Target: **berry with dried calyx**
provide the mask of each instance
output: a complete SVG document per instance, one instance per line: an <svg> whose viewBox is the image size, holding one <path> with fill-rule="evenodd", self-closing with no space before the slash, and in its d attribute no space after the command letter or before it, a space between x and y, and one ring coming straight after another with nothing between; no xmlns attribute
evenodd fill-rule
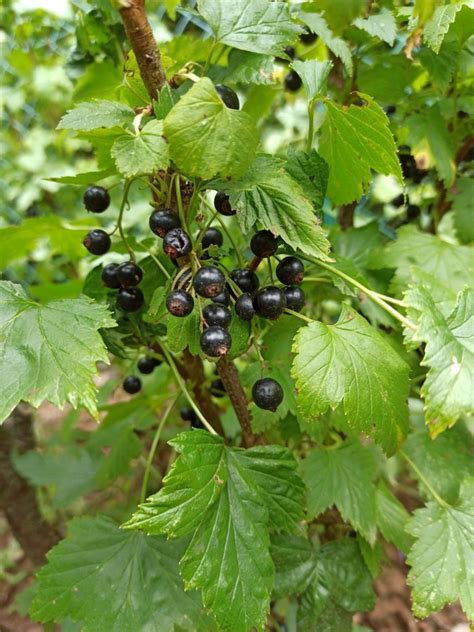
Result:
<svg viewBox="0 0 474 632"><path fill-rule="evenodd" d="M224 291L226 284L224 274L217 268L213 266L207 266L199 269L196 273L193 279L193 288L199 295L205 298L214 298Z"/></svg>
<svg viewBox="0 0 474 632"><path fill-rule="evenodd" d="M230 333L225 329L218 326L211 326L202 333L200 340L200 345L203 352L210 357L221 357L227 354L231 346L232 341Z"/></svg>
<svg viewBox="0 0 474 632"><path fill-rule="evenodd" d="M169 293L166 299L166 305L168 312L177 317L184 317L188 315L193 311L194 305L194 299L189 293L182 289L180 290L174 290Z"/></svg>
<svg viewBox="0 0 474 632"><path fill-rule="evenodd" d="M273 233L267 230L260 230L251 238L250 247L254 255L261 258L266 258L272 256L276 251L278 247L278 243L277 239L273 234Z"/></svg>
<svg viewBox="0 0 474 632"><path fill-rule="evenodd" d="M120 284L123 288L128 288L137 286L141 281L143 277L143 271L137 264L132 261L128 261L119 265L117 269L117 276L119 280Z"/></svg>
<svg viewBox="0 0 474 632"><path fill-rule="evenodd" d="M216 193L214 200L214 206L217 211L221 214L225 216L231 216L236 214L236 210L232 209L230 202L229 197L224 191L220 191Z"/></svg>
<svg viewBox="0 0 474 632"><path fill-rule="evenodd" d="M192 244L189 236L185 231L180 228L175 228L167 232L163 240L163 248L165 253L173 260L190 253L192 249Z"/></svg>
<svg viewBox="0 0 474 632"><path fill-rule="evenodd" d="M298 285L303 281L304 275L304 265L302 261L292 256L290 256L285 258L277 264L276 275L279 281L285 285Z"/></svg>
<svg viewBox="0 0 474 632"><path fill-rule="evenodd" d="M154 211L149 218L149 225L152 232L162 238L171 230L176 228L180 228L181 224L178 214L171 210L166 208L161 208Z"/></svg>
<svg viewBox="0 0 474 632"><path fill-rule="evenodd" d="M264 378L259 380L253 385L252 392L254 403L260 408L275 412L276 410L283 400L283 391L281 385L275 380L271 378Z"/></svg>
<svg viewBox="0 0 474 632"><path fill-rule="evenodd" d="M106 253L110 248L111 244L111 240L109 235L104 231L100 229L94 229L87 234L83 241L83 244L90 253L96 255L102 255Z"/></svg>

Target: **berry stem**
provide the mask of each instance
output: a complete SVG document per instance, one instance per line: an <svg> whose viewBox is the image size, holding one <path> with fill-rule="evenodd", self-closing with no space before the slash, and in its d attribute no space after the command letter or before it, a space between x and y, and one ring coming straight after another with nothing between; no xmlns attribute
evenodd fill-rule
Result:
<svg viewBox="0 0 474 632"><path fill-rule="evenodd" d="M254 257L251 261L248 266L248 269L253 272L255 272L258 268L263 259L261 257L255 256Z"/></svg>
<svg viewBox="0 0 474 632"><path fill-rule="evenodd" d="M306 146L306 150L308 153L311 151L313 138L314 134L314 100L310 100L308 104L308 122L309 120L308 128L308 132Z"/></svg>
<svg viewBox="0 0 474 632"><path fill-rule="evenodd" d="M148 254L153 260L162 273L164 274L167 279L169 279L171 275L169 273L163 265L159 260L157 256L156 256L149 250L145 248L141 245L143 251L148 253Z"/></svg>
<svg viewBox="0 0 474 632"><path fill-rule="evenodd" d="M174 183L175 184L176 200L178 208L178 212L182 225L183 229L189 234L189 229L187 225L187 220L182 201L181 190L181 185L179 177L176 177Z"/></svg>
<svg viewBox="0 0 474 632"><path fill-rule="evenodd" d="M124 232L123 229L122 223L124 211L128 201L129 190L133 181L134 180L126 180L124 186L124 191L118 217L116 226L110 235L112 235L118 229L121 238L129 254L131 260L134 262L136 261L135 255L132 249L129 245Z"/></svg>
<svg viewBox="0 0 474 632"><path fill-rule="evenodd" d="M438 504L443 507L449 509L451 506L438 494L429 481L414 462L410 458L403 450L400 450L399 453L407 462L423 483Z"/></svg>
<svg viewBox="0 0 474 632"><path fill-rule="evenodd" d="M283 311L288 314L296 317L308 323L310 323L317 322L312 319L307 317L300 313L290 309L286 308Z"/></svg>

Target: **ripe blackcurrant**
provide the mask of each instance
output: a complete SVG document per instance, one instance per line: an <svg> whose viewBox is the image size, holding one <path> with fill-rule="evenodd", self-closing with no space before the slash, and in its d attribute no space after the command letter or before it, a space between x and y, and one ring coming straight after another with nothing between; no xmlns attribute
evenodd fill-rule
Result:
<svg viewBox="0 0 474 632"><path fill-rule="evenodd" d="M135 262L129 261L119 265L117 271L117 276L119 280L120 284L123 288L128 288L137 286L141 282L143 275L143 271Z"/></svg>
<svg viewBox="0 0 474 632"><path fill-rule="evenodd" d="M304 28L305 29L303 33L302 34L301 33L299 38L301 42L307 45L314 43L317 39L318 38L317 34L313 33L306 25Z"/></svg>
<svg viewBox="0 0 474 632"><path fill-rule="evenodd" d="M211 326L202 333L200 340L200 345L203 352L210 357L221 357L227 354L231 346L232 340L229 332L224 328L217 326Z"/></svg>
<svg viewBox="0 0 474 632"><path fill-rule="evenodd" d="M286 286L283 290L286 298L286 304L287 308L297 312L301 311L305 303L305 296L303 290L299 287L295 285Z"/></svg>
<svg viewBox="0 0 474 632"><path fill-rule="evenodd" d="M174 290L169 293L166 299L166 307L171 314L178 317L184 317L188 315L193 311L194 303L193 297L189 293L184 290Z"/></svg>
<svg viewBox="0 0 474 632"><path fill-rule="evenodd" d="M222 84L217 84L215 87L216 91L223 102L228 108L233 109L239 110L240 104L238 97L234 90Z"/></svg>
<svg viewBox="0 0 474 632"><path fill-rule="evenodd" d="M140 373L144 374L148 374L152 373L155 368L161 364L161 362L151 357L145 356L140 358L137 363L137 367Z"/></svg>
<svg viewBox="0 0 474 632"><path fill-rule="evenodd" d="M210 389L212 395L217 398L220 398L225 396L225 388L223 383L221 379L217 379L211 382Z"/></svg>
<svg viewBox="0 0 474 632"><path fill-rule="evenodd" d="M175 228L167 232L163 240L163 248L165 253L173 260L190 253L192 249L192 243L187 233L180 228Z"/></svg>
<svg viewBox="0 0 474 632"><path fill-rule="evenodd" d="M107 209L110 203L110 197L108 191L102 187L93 185L87 188L83 197L83 201L86 209L91 212L96 213L102 213Z"/></svg>
<svg viewBox="0 0 474 632"><path fill-rule="evenodd" d="M138 393L141 389L141 379L135 376L131 375L125 378L122 385L125 391L130 394L134 394Z"/></svg>
<svg viewBox="0 0 474 632"><path fill-rule="evenodd" d="M235 303L235 310L238 317L243 320L248 321L252 319L255 314L255 310L253 304L253 300L251 294L245 293L238 298Z"/></svg>
<svg viewBox="0 0 474 632"><path fill-rule="evenodd" d="M272 320L277 319L282 313L286 305L286 300L285 293L279 288L272 286L268 286L259 290L254 297L253 302L254 309L258 315Z"/></svg>
<svg viewBox="0 0 474 632"><path fill-rule="evenodd" d="M231 216L236 214L236 210L232 209L230 203L229 196L225 193L221 191L216 193L214 200L214 206L219 213L225 216Z"/></svg>
<svg viewBox="0 0 474 632"><path fill-rule="evenodd" d="M294 70L290 70L292 71L288 72L284 79L284 87L287 91L294 92L298 91L302 85L302 81L299 75Z"/></svg>
<svg viewBox="0 0 474 632"><path fill-rule="evenodd" d="M109 235L104 231L100 229L94 229L87 234L82 243L91 254L99 255L103 255L108 251L111 245L111 240Z"/></svg>
<svg viewBox="0 0 474 632"><path fill-rule="evenodd" d="M298 285L303 281L304 275L304 265L302 261L292 256L288 256L278 263L276 270L276 275L279 281L285 285Z"/></svg>
<svg viewBox="0 0 474 632"><path fill-rule="evenodd" d="M269 230L260 230L251 238L250 247L254 255L263 258L272 256L276 251L278 247L278 243L276 237Z"/></svg>
<svg viewBox="0 0 474 632"><path fill-rule="evenodd" d="M123 288L119 290L117 297L117 302L119 306L125 311L137 311L143 305L144 299L143 294L139 288L134 287L130 288Z"/></svg>
<svg viewBox="0 0 474 632"><path fill-rule="evenodd" d="M213 326L219 326L224 328L228 327L230 323L232 318L231 313L228 308L222 305L216 304L209 304L204 307L202 313L204 319L208 327Z"/></svg>
<svg viewBox="0 0 474 632"><path fill-rule="evenodd" d="M295 48L292 46L288 46L283 49L283 51L287 56L288 57L293 60L295 58L296 54ZM283 63L288 64L288 58L276 57L275 60L276 61L280 63Z"/></svg>
<svg viewBox="0 0 474 632"><path fill-rule="evenodd" d="M253 386L252 393L254 403L260 408L275 412L276 410L283 400L283 391L281 385L275 380L271 378L266 378L258 380Z"/></svg>
<svg viewBox="0 0 474 632"><path fill-rule="evenodd" d="M230 302L230 294L227 288L228 287L226 287L223 292L222 292L216 296L211 299L213 303L222 305L227 306L229 306Z"/></svg>
<svg viewBox="0 0 474 632"><path fill-rule="evenodd" d="M180 409L180 415L183 420L190 422L191 427L198 429L204 427L202 423L197 416L195 412L190 406L185 406Z"/></svg>
<svg viewBox="0 0 474 632"><path fill-rule="evenodd" d="M206 230L203 236L201 241L202 249L204 250L208 249L212 244L219 247L223 245L223 235L217 228L211 227Z"/></svg>
<svg viewBox="0 0 474 632"><path fill-rule="evenodd" d="M409 204L406 211L407 217L407 219L411 220L415 219L420 216L421 211L419 206L417 205Z"/></svg>
<svg viewBox="0 0 474 632"><path fill-rule="evenodd" d="M117 272L118 264L114 263L110 263L105 266L102 271L101 276L102 281L106 287L113 289L117 289L120 287L120 283L118 279Z"/></svg>
<svg viewBox="0 0 474 632"><path fill-rule="evenodd" d="M400 194L391 200L392 207L393 206L398 208L405 204L405 195L402 193L400 193Z"/></svg>
<svg viewBox="0 0 474 632"><path fill-rule="evenodd" d="M162 238L171 230L181 226L180 220L178 214L169 209L161 208L154 211L149 218L149 225L152 232Z"/></svg>
<svg viewBox="0 0 474 632"><path fill-rule="evenodd" d="M230 276L232 280L239 288L243 292L252 294L258 289L259 285L259 280L255 272L246 269L242 269L238 268L231 271Z"/></svg>
<svg viewBox="0 0 474 632"><path fill-rule="evenodd" d="M193 286L196 292L201 296L207 298L212 298L217 296L224 291L226 284L224 274L217 268L213 266L207 266L199 269L195 275L193 281Z"/></svg>

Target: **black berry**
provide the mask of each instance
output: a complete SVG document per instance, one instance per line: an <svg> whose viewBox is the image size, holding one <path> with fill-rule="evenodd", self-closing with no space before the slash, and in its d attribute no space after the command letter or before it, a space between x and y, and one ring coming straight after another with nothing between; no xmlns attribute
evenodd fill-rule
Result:
<svg viewBox="0 0 474 632"><path fill-rule="evenodd" d="M183 420L190 422L191 427L199 429L204 427L202 423L197 416L197 415L191 407L185 406L180 409L180 415Z"/></svg>
<svg viewBox="0 0 474 632"><path fill-rule="evenodd" d="M388 117L389 116L393 116L394 113L395 115L396 110L396 106L394 105L389 105L385 107L384 110Z"/></svg>
<svg viewBox="0 0 474 632"><path fill-rule="evenodd" d="M232 209L230 203L229 196L225 193L221 191L216 193L214 200L214 206L219 213L225 216L231 216L236 214L236 210Z"/></svg>
<svg viewBox="0 0 474 632"><path fill-rule="evenodd" d="M216 296L211 299L213 303L222 305L227 306L229 306L230 302L230 294L227 288L228 287L226 287L223 292L222 292Z"/></svg>
<svg viewBox="0 0 474 632"><path fill-rule="evenodd" d="M83 240L83 244L86 248L91 254L100 255L105 254L110 248L111 244L111 240L109 235L104 231L100 229L96 229L89 232Z"/></svg>
<svg viewBox="0 0 474 632"><path fill-rule="evenodd" d="M254 255L263 258L272 256L276 251L278 247L278 243L276 237L269 230L260 230L251 238L250 247Z"/></svg>
<svg viewBox="0 0 474 632"><path fill-rule="evenodd" d="M214 298L224 291L226 284L224 274L217 268L213 266L207 266L199 269L195 275L193 281L193 286L196 292L201 296L207 298Z"/></svg>
<svg viewBox="0 0 474 632"><path fill-rule="evenodd" d="M152 232L162 238L171 230L181 226L180 220L178 214L169 209L161 208L154 211L149 218L149 225Z"/></svg>
<svg viewBox="0 0 474 632"><path fill-rule="evenodd" d="M266 378L258 380L253 386L252 393L254 403L260 408L268 410L275 411L283 400L283 392L282 388L278 382L271 378Z"/></svg>
<svg viewBox="0 0 474 632"><path fill-rule="evenodd" d="M283 49L283 51L289 59L294 59L296 55L296 52L294 47L292 46L288 46ZM288 58L276 57L276 61L280 62L281 63L288 63Z"/></svg>
<svg viewBox="0 0 474 632"><path fill-rule="evenodd" d="M148 374L152 373L154 369L162 363L158 360L147 356L143 356L145 357L140 358L137 363L137 367L140 373L144 374Z"/></svg>
<svg viewBox="0 0 474 632"><path fill-rule="evenodd" d="M285 293L280 288L269 286L259 290L254 297L253 304L255 310L258 315L272 320L276 319L282 314L283 310L286 306L286 300Z"/></svg>
<svg viewBox="0 0 474 632"><path fill-rule="evenodd" d="M223 383L221 379L217 379L211 382L210 389L212 395L217 398L220 398L225 396L225 388Z"/></svg>
<svg viewBox="0 0 474 632"><path fill-rule="evenodd" d="M216 91L223 102L228 108L233 109L239 110L240 106L239 100L237 95L234 90L222 84L217 84L215 87Z"/></svg>
<svg viewBox="0 0 474 632"><path fill-rule="evenodd" d="M203 352L210 357L221 357L226 355L230 349L232 340L228 331L222 327L214 326L205 330L202 334L200 340L200 345Z"/></svg>
<svg viewBox="0 0 474 632"><path fill-rule="evenodd" d="M171 314L178 317L184 317L188 315L193 311L194 303L193 297L189 293L184 290L174 290L169 293L166 300L166 307Z"/></svg>
<svg viewBox="0 0 474 632"><path fill-rule="evenodd" d="M187 233L180 228L175 228L167 232L163 240L163 247L164 251L171 259L175 259L190 253L192 249L191 241Z"/></svg>
<svg viewBox="0 0 474 632"><path fill-rule="evenodd" d="M203 250L208 249L212 244L219 247L223 245L223 235L217 228L211 227L207 229L202 238L201 244Z"/></svg>
<svg viewBox="0 0 474 632"><path fill-rule="evenodd" d="M419 206L417 205L409 204L406 211L407 217L409 220L413 220L420 216L421 211Z"/></svg>
<svg viewBox="0 0 474 632"><path fill-rule="evenodd" d="M400 193L400 194L391 200L391 204L395 207L401 207L405 202L405 195L402 193Z"/></svg>
<svg viewBox="0 0 474 632"><path fill-rule="evenodd" d="M117 271L117 276L119 280L120 284L123 288L128 288L137 286L141 282L143 275L143 271L138 265L131 261L119 264Z"/></svg>
<svg viewBox="0 0 474 632"><path fill-rule="evenodd" d="M285 295L287 308L297 312L301 311L305 303L305 296L303 290L299 287L295 285L286 286L283 290Z"/></svg>
<svg viewBox="0 0 474 632"><path fill-rule="evenodd" d="M141 389L141 379L135 376L131 375L125 378L122 385L125 391L130 394L134 394L138 393Z"/></svg>
<svg viewBox="0 0 474 632"><path fill-rule="evenodd" d="M228 327L230 323L232 318L231 313L228 308L222 305L216 304L209 304L204 307L202 313L204 319L208 327L211 326L219 326L224 328Z"/></svg>
<svg viewBox="0 0 474 632"><path fill-rule="evenodd" d="M300 41L305 44L308 45L313 43L317 41L318 36L309 29L309 27L305 26L305 31L301 34L300 35Z"/></svg>
<svg viewBox="0 0 474 632"><path fill-rule="evenodd" d="M101 213L105 211L108 207L110 203L110 197L108 191L102 187L98 186L91 186L86 189L83 197L83 201L86 209L91 212L96 213Z"/></svg>
<svg viewBox="0 0 474 632"><path fill-rule="evenodd" d="M294 92L298 91L302 85L302 81L299 75L294 70L290 70L292 71L288 72L284 79L284 87L287 91Z"/></svg>
<svg viewBox="0 0 474 632"><path fill-rule="evenodd" d="M235 310L238 317L243 320L248 321L252 319L255 314L255 310L253 304L253 299L251 295L247 293L245 293L238 298L235 303Z"/></svg>
<svg viewBox="0 0 474 632"><path fill-rule="evenodd" d="M298 285L303 281L304 275L304 265L302 261L293 256L289 256L280 261L276 269L276 275L279 281L285 285Z"/></svg>
<svg viewBox="0 0 474 632"><path fill-rule="evenodd" d="M246 269L242 269L238 268L233 270L230 274L230 277L232 280L239 288L242 292L253 293L258 289L259 285L259 280L255 272Z"/></svg>
<svg viewBox="0 0 474 632"><path fill-rule="evenodd" d="M113 289L117 289L120 287L120 283L118 279L117 272L118 264L114 263L110 263L105 266L102 271L101 276L102 281L106 287Z"/></svg>
<svg viewBox="0 0 474 632"><path fill-rule="evenodd" d="M144 299L143 294L139 288L134 287L130 288L123 288L119 290L117 297L117 302L119 306L125 311L137 311L143 305Z"/></svg>

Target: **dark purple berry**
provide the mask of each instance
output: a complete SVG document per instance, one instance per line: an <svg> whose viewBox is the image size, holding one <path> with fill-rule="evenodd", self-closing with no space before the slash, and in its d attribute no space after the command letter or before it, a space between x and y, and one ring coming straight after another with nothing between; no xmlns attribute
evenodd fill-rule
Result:
<svg viewBox="0 0 474 632"><path fill-rule="evenodd" d="M243 320L248 321L252 319L255 314L255 310L253 304L253 297L249 294L245 293L238 298L235 303L235 310L238 317Z"/></svg>
<svg viewBox="0 0 474 632"><path fill-rule="evenodd" d="M287 286L283 289L286 299L286 306L287 308L297 312L301 311L305 303L305 296L303 291L299 286L291 285Z"/></svg>
<svg viewBox="0 0 474 632"><path fill-rule="evenodd" d="M144 302L144 298L143 294L139 288L133 287L131 288L123 288L119 290L117 297L117 302L119 306L125 311L137 311L142 306Z"/></svg>
<svg viewBox="0 0 474 632"><path fill-rule="evenodd" d="M395 207L399 208L405 204L405 195L402 193L400 193L400 194L391 200L391 204Z"/></svg>
<svg viewBox="0 0 474 632"><path fill-rule="evenodd" d="M300 36L300 41L305 44L309 45L317 41L318 36L309 29L310 28L306 26L304 27L304 31Z"/></svg>
<svg viewBox="0 0 474 632"><path fill-rule="evenodd" d="M275 412L276 410L283 400L283 392L282 388L278 382L271 378L265 378L259 380L253 385L252 392L254 403L260 408Z"/></svg>
<svg viewBox="0 0 474 632"><path fill-rule="evenodd" d="M182 420L184 421L188 421L190 422L197 418L197 416L195 412L191 407L187 406L183 406L180 410L180 415Z"/></svg>
<svg viewBox="0 0 474 632"><path fill-rule="evenodd" d="M222 305L227 306L229 306L230 302L230 294L228 288L226 287L223 292L222 292L216 296L211 299L213 303Z"/></svg>
<svg viewBox="0 0 474 632"><path fill-rule="evenodd" d="M261 258L266 258L272 256L276 251L278 247L277 239L269 230L260 230L251 238L250 247L254 255Z"/></svg>
<svg viewBox="0 0 474 632"><path fill-rule="evenodd" d="M169 293L166 299L166 307L171 314L178 317L184 317L188 315L193 311L194 305L194 301L192 296L184 290L174 290Z"/></svg>
<svg viewBox="0 0 474 632"><path fill-rule="evenodd" d="M119 280L120 284L123 288L128 288L137 286L141 282L143 275L143 271L135 262L129 261L119 265L117 271L117 276Z"/></svg>
<svg viewBox="0 0 474 632"><path fill-rule="evenodd" d="M96 213L102 213L107 209L110 203L110 197L108 191L102 187L93 185L87 188L83 197L83 201L86 209L91 212Z"/></svg>
<svg viewBox="0 0 474 632"><path fill-rule="evenodd" d="M144 374L148 374L152 373L155 368L161 364L161 362L151 357L145 356L140 358L137 363L137 367L140 373Z"/></svg>
<svg viewBox="0 0 474 632"><path fill-rule="evenodd" d="M288 256L278 263L276 270L276 275L279 281L285 285L298 285L303 281L304 275L304 265L302 261L292 256Z"/></svg>
<svg viewBox="0 0 474 632"><path fill-rule="evenodd" d="M163 240L163 248L165 253L173 260L190 253L192 249L192 243L187 233L180 228L175 228L167 232Z"/></svg>
<svg viewBox="0 0 474 632"><path fill-rule="evenodd" d="M240 269L235 269L230 273L230 277L232 280L239 288L243 292L252 294L258 289L259 285L259 280L257 276L252 270Z"/></svg>
<svg viewBox="0 0 474 632"><path fill-rule="evenodd" d="M211 393L214 397L219 398L224 397L226 393L225 392L225 388L223 383L221 379L217 379L211 382L210 389Z"/></svg>
<svg viewBox="0 0 474 632"><path fill-rule="evenodd" d="M118 279L117 272L118 264L114 263L110 263L105 266L102 271L101 276L102 281L105 286L112 289L117 289L120 287L120 283Z"/></svg>
<svg viewBox="0 0 474 632"><path fill-rule="evenodd" d="M259 290L254 297L253 302L254 309L258 315L272 320L277 319L282 313L286 305L286 300L285 293L279 288L272 286L268 286Z"/></svg>
<svg viewBox="0 0 474 632"><path fill-rule="evenodd" d="M201 241L202 249L205 250L209 248L210 246L214 245L219 247L223 245L223 235L217 228L211 227L206 230L203 236Z"/></svg>
<svg viewBox="0 0 474 632"><path fill-rule="evenodd" d="M216 91L223 102L228 108L232 109L239 110L240 106L239 100L237 95L234 90L222 84L217 84L215 87Z"/></svg>
<svg viewBox="0 0 474 632"><path fill-rule="evenodd" d="M219 326L224 328L228 327L230 323L232 318L231 313L228 308L222 305L211 303L213 304L206 305L203 309L202 314L207 326Z"/></svg>
<svg viewBox="0 0 474 632"><path fill-rule="evenodd" d="M230 203L229 196L225 193L221 191L216 193L214 200L214 206L219 213L225 216L231 216L236 214L236 210L232 209Z"/></svg>
<svg viewBox="0 0 474 632"><path fill-rule="evenodd" d="M287 91L294 92L298 91L302 85L302 81L299 75L294 70L290 70L287 74L284 79L284 87Z"/></svg>
<svg viewBox="0 0 474 632"><path fill-rule="evenodd" d="M131 375L125 378L122 385L125 391L130 394L134 394L138 393L141 389L141 379L135 376Z"/></svg>
<svg viewBox="0 0 474 632"><path fill-rule="evenodd" d="M178 214L169 209L161 208L154 211L149 218L149 225L152 232L162 238L171 230L181 226L180 220Z"/></svg>
<svg viewBox="0 0 474 632"><path fill-rule="evenodd" d="M199 269L195 275L193 281L193 286L196 292L201 296L207 298L214 298L224 291L226 284L224 274L217 268L213 266L207 266Z"/></svg>
<svg viewBox="0 0 474 632"><path fill-rule="evenodd" d="M208 328L201 334L200 345L203 352L210 357L221 357L227 354L231 346L232 340L230 334L225 328L214 326Z"/></svg>
<svg viewBox="0 0 474 632"><path fill-rule="evenodd" d="M96 255L102 255L106 253L110 248L111 244L111 240L109 235L104 231L100 229L94 229L87 234L83 241L83 244L90 253Z"/></svg>

